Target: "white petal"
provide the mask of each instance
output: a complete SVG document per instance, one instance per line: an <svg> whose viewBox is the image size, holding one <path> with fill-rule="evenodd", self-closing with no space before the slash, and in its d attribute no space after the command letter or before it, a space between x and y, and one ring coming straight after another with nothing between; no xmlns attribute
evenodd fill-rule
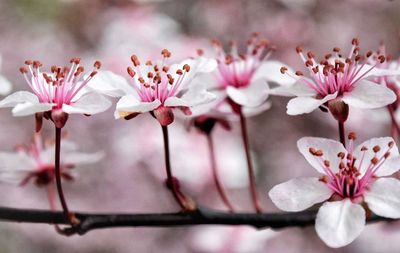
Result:
<svg viewBox="0 0 400 253"><path fill-rule="evenodd" d="M377 76L375 77L384 76L391 76L400 75L400 71L395 69L383 69L375 67L371 71L370 69L374 66L366 64L357 75L355 78L356 79L360 77L361 77L364 79L365 79L371 76ZM366 73L369 69L370 71L367 73Z"/></svg>
<svg viewBox="0 0 400 253"><path fill-rule="evenodd" d="M199 89L194 87L190 89L179 98L174 96L172 97L167 98L165 102L164 103L165 106L170 107L180 106L189 107L200 105L212 102L216 99L216 95L213 94L202 88Z"/></svg>
<svg viewBox="0 0 400 253"><path fill-rule="evenodd" d="M253 74L252 80L257 81L255 80L261 79L273 82L283 86L289 86L295 83L297 81L293 78L286 74L282 74L280 71L281 67L286 66L286 65L281 62L277 61L265 61L261 63L254 75ZM286 67L290 70L289 71L293 72L290 68Z"/></svg>
<svg viewBox="0 0 400 253"><path fill-rule="evenodd" d="M269 88L267 82L264 80L260 79L255 82L251 83L248 87L242 88L236 88L228 85L227 92L228 96L236 103L243 106L256 107L262 104L268 97L268 92Z"/></svg>
<svg viewBox="0 0 400 253"><path fill-rule="evenodd" d="M316 109L320 106L324 104L324 103L337 97L337 92L326 96L322 99L318 99L313 97L304 96L300 96L292 99L288 102L287 107L287 114L290 115L298 115L302 114L309 113Z"/></svg>
<svg viewBox="0 0 400 253"><path fill-rule="evenodd" d="M99 71L92 79L88 84L89 87L98 92L104 94L108 96L116 97L120 97L124 95L134 93L135 91L132 85L129 84L127 80L123 77L116 74L110 71Z"/></svg>
<svg viewBox="0 0 400 253"><path fill-rule="evenodd" d="M372 109L382 107L388 105L392 103L396 100L396 96L394 92L390 89L383 85L380 85L370 81L364 80L360 80L355 86L353 90L347 93L345 93L342 99L344 102L352 106L363 109Z"/></svg>
<svg viewBox="0 0 400 253"><path fill-rule="evenodd" d="M0 107L13 107L17 105L18 104L28 102L33 104L35 103L39 103L39 101L38 97L34 94L30 92L26 91L18 91L8 96L2 100L0 102Z"/></svg>
<svg viewBox="0 0 400 253"><path fill-rule="evenodd" d="M126 95L121 98L118 102L116 106L116 111L115 115L117 119L118 118L122 117L126 114L133 113L142 113L151 111L157 108L161 105L161 103L158 99L153 101L154 102L143 102L139 100L136 96L132 95Z"/></svg>
<svg viewBox="0 0 400 253"><path fill-rule="evenodd" d="M1 152L0 155L0 170L4 172L5 171L30 171L35 170L36 163L35 162L32 158L25 153L15 153Z"/></svg>
<svg viewBox="0 0 400 253"><path fill-rule="evenodd" d="M331 196L333 192L322 182L317 178L296 178L298 179L293 179L275 186L269 191L269 196L275 205L281 210L295 212L304 210L312 206L317 203L327 200Z"/></svg>
<svg viewBox="0 0 400 253"><path fill-rule="evenodd" d="M0 76L0 95L5 95L10 93L11 91L12 86L10 81L3 76Z"/></svg>
<svg viewBox="0 0 400 253"><path fill-rule="evenodd" d="M82 114L86 114L91 115L103 112L107 110L112 104L108 99L101 95L97 93L92 92L85 95L71 105L63 104L62 110L66 113L71 114L75 113Z"/></svg>
<svg viewBox="0 0 400 253"><path fill-rule="evenodd" d="M272 103L268 101L256 107L248 107L246 106L242 108L243 113L245 117L250 117L255 116L271 108L272 104Z"/></svg>
<svg viewBox="0 0 400 253"><path fill-rule="evenodd" d="M370 190L364 194L364 200L368 203L368 207L376 214L383 217L396 219L400 218L400 181L394 178L380 178L373 183Z"/></svg>
<svg viewBox="0 0 400 253"><path fill-rule="evenodd" d="M12 110L13 116L25 116L34 114L39 112L43 112L51 110L53 108L53 104L45 103L36 103L24 102L26 103L21 103L16 105Z"/></svg>
<svg viewBox="0 0 400 253"><path fill-rule="evenodd" d="M359 170L362 175L364 174L371 163L371 159L376 155L379 160L388 150L388 146L389 142L393 142L394 146L391 148L389 157L376 172L376 176L387 176L392 174L399 169L399 164L395 166L396 161L398 161L397 157L399 157L399 151L397 146L394 141L392 137L382 137L378 138L373 138L369 140L362 143L355 148L353 152L353 156L357 158L356 162L356 166ZM375 153L372 149L376 146L379 146L380 148L379 152ZM365 152L361 151L362 147L366 147L368 149ZM393 160L392 158L397 158Z"/></svg>
<svg viewBox="0 0 400 253"><path fill-rule="evenodd" d="M311 165L319 172L325 174L323 167L323 161L327 159L330 163L330 168L333 173L335 173L339 171L340 158L337 156L339 152L343 152L347 156L347 152L341 143L330 139L321 138L313 137L304 137L297 141L297 146L300 152ZM311 154L309 150L310 148L314 148L314 149L323 151L323 157L317 157Z"/></svg>
<svg viewBox="0 0 400 253"><path fill-rule="evenodd" d="M342 247L349 244L359 236L365 226L365 212L361 205L355 204L348 199L341 200L343 201L329 202L324 203L320 208L317 215L315 227L318 236L329 246L335 248Z"/></svg>

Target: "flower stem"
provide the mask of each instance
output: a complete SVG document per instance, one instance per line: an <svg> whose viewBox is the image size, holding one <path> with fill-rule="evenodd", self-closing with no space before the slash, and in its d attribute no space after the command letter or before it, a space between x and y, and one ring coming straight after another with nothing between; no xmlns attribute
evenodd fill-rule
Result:
<svg viewBox="0 0 400 253"><path fill-rule="evenodd" d="M193 211L197 208L193 200L183 194L179 189L179 183L177 179L173 176L170 161L169 136L168 138L168 127L166 126L162 126L163 137L164 141L165 161L166 170L167 176L167 184L171 191L175 199L180 206L183 210L184 211Z"/></svg>
<svg viewBox="0 0 400 253"><path fill-rule="evenodd" d="M213 139L210 132L209 134L205 135L207 136L207 140L210 158L214 182L216 186L218 192L222 200L226 206L230 211L230 212L234 212L234 208L232 204L230 202L219 178L217 168L216 159Z"/></svg>
<svg viewBox="0 0 400 253"><path fill-rule="evenodd" d="M340 141L343 145L345 148L346 144L345 131L344 125L344 122L340 121L338 121L339 135Z"/></svg>
<svg viewBox="0 0 400 253"><path fill-rule="evenodd" d="M71 225L76 225L78 222L74 215L70 213L65 199L62 187L61 178L60 164L61 142L61 128L56 127L55 136L56 134L55 147L55 173L56 185L59 198L63 211L65 218L69 221Z"/></svg>
<svg viewBox="0 0 400 253"><path fill-rule="evenodd" d="M260 204L257 192L256 186L256 182L253 168L252 159L251 161L250 147L247 130L246 120L244 116L241 108L240 107L239 113L241 128L241 132L246 156L248 171L250 186L250 191L252 198L254 207L257 213L262 213L261 204Z"/></svg>

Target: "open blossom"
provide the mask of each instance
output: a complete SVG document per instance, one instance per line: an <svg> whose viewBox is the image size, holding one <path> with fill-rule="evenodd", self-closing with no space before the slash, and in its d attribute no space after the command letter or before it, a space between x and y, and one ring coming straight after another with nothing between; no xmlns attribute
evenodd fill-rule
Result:
<svg viewBox="0 0 400 253"><path fill-rule="evenodd" d="M375 76L400 75L400 71L392 71L379 68L378 64L383 63L386 58L382 55L377 56L378 61L372 65L368 64L368 60L373 56L373 52L368 52L364 55L360 54L359 41L353 38L351 51L346 55L342 54L340 49L335 47L332 53L326 54L323 60L317 62L312 52L308 52L304 54L302 48L297 47L296 50L307 68L310 78L304 76L302 71L293 72L286 67L281 67L281 73L293 77L296 81L293 85L283 86L271 90L272 94L291 96L296 96L296 98L291 99L287 106L287 114L294 115L309 113L320 107L328 108L332 111L338 102L342 102L348 105L363 109L371 109L383 107L394 102L396 98L395 94L388 88L368 80L368 77Z"/></svg>
<svg viewBox="0 0 400 253"><path fill-rule="evenodd" d="M26 67L21 67L20 71L33 92L23 91L19 91L12 94L0 101L0 107L13 107L12 112L14 116L24 116L34 114L53 120L57 127L63 127L69 114L76 113L88 115L96 114L105 111L111 106L111 102L101 95L84 88L96 74L101 64L97 61L94 65L94 70L86 77L82 78L84 69L80 64L80 58L75 58L71 60L71 67L61 67L55 66L51 67L51 73L41 71L42 64L38 61L33 61L29 60L25 61Z"/></svg>
<svg viewBox="0 0 400 253"><path fill-rule="evenodd" d="M135 54L131 58L133 65L127 69L128 73L132 79L133 85L129 85L125 79L110 72L101 72L94 82L102 84L92 88L111 96L122 96L116 106L115 117L128 119L136 116L142 113L149 112L164 126L171 124L174 119L174 114L173 110L177 109L182 111L186 115L190 115L193 108L200 105L210 102L215 99L214 95L206 90L203 85L193 85L191 84L197 75L213 71L216 67L216 61L202 57L194 59L188 59L178 64L168 65L167 61L172 54L165 48L162 52L163 58L161 62L154 63L150 60L142 63Z"/></svg>
<svg viewBox="0 0 400 253"><path fill-rule="evenodd" d="M242 109L244 114L251 116L259 113L270 108L270 103L266 102L269 88L267 81L290 83L293 81L289 78L286 78L279 75L279 69L283 64L277 61L267 61L274 49L267 40L258 38L258 34L254 34L247 43L247 51L239 54L236 42L230 42L231 52L225 52L220 41L213 40L213 44L216 52L216 59L218 63L218 67L214 74L213 80L207 79L202 82L210 83L211 90L219 97L212 106L203 109L202 113L210 111L212 114L225 113L236 112L238 106ZM199 53L204 54L200 49Z"/></svg>
<svg viewBox="0 0 400 253"><path fill-rule="evenodd" d="M32 181L38 186L46 186L54 182L55 178L54 155L54 143L44 143L40 135L41 134L35 134L32 142L28 145L24 145L18 146L16 152L0 152L0 180L3 181L24 185L30 181ZM77 152L77 147L74 143L64 140L62 143L61 170L61 177L65 180L69 181L73 180L76 174L73 170L76 166L98 162L103 156L103 152L89 153Z"/></svg>
<svg viewBox="0 0 400 253"><path fill-rule="evenodd" d="M277 207L286 211L302 211L317 203L327 201L319 208L315 226L317 234L329 247L342 247L352 242L362 231L365 225L366 213L365 209L371 211L380 216L390 218L400 218L400 181L394 178L387 177L400 169L400 158L398 149L392 138L388 137L371 139L354 148L354 142L355 136L352 132L349 136L349 148L346 150L341 143L331 140L322 138L304 137L297 142L299 150L310 164L322 175L321 177L297 178L277 185L269 192L269 196Z"/></svg>

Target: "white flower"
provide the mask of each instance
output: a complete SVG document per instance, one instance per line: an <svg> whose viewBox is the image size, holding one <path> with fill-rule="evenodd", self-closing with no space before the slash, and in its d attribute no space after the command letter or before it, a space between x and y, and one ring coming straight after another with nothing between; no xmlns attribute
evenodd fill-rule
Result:
<svg viewBox="0 0 400 253"><path fill-rule="evenodd" d="M348 105L363 109L370 109L379 108L392 103L396 100L396 95L387 87L368 80L369 76L376 76L399 75L400 71L395 71L376 68L377 64L373 65L367 64L367 59L373 55L369 51L365 56L360 54L359 41L353 38L352 47L347 57L341 54L339 48L334 48L332 53L327 54L322 61L317 62L312 52L308 52L305 56L300 46L296 50L309 71L310 78L305 77L301 71L297 71L294 73L286 67L281 67L281 72L290 76L297 81L292 85L282 86L271 90L270 94L286 96L297 96L290 100L287 106L287 113L290 115L297 115L311 112L320 107L329 107L329 102L342 101ZM379 55L379 62L385 61L385 56Z"/></svg>
<svg viewBox="0 0 400 253"><path fill-rule="evenodd" d="M71 60L71 68L53 66L50 73L41 72L40 67L43 65L38 61L25 61L28 68L22 67L19 69L24 76L33 93L26 91L18 91L8 96L0 102L0 107L13 107L12 112L14 116L24 116L44 112L50 112L45 116L52 119L57 125L62 114L70 114L74 113L91 115L105 111L111 106L111 102L101 95L84 89L87 84L96 74L97 70L100 66L100 62L95 62L93 71L86 78L80 79L84 69L80 64L80 58L75 58ZM62 127L65 122L58 127Z"/></svg>
<svg viewBox="0 0 400 253"><path fill-rule="evenodd" d="M19 146L16 152L0 152L0 180L5 182L16 183L22 185L24 185L32 180L37 186L45 186L53 182L55 178L54 155L54 143L43 143L41 136L39 134L35 134L33 140L29 145ZM61 177L66 180L73 180L77 174L73 170L76 166L88 164L97 162L104 156L103 152L87 153L78 152L77 147L74 143L64 140L61 144L61 150L62 150L60 167L61 171Z"/></svg>
<svg viewBox="0 0 400 253"><path fill-rule="evenodd" d="M142 113L151 112L154 117L157 118L161 125L168 125L172 123L174 118L173 109L179 109L186 115L190 115L193 108L200 105L211 102L215 99L214 95L206 90L203 85L192 85L192 81L201 73L208 73L214 70L217 64L214 60L201 57L194 59L187 59L180 63L168 66L166 62L171 54L167 49L162 50L163 62L154 64L149 60L145 64L141 63L135 54L131 58L134 67L128 67L128 74L133 78L133 86L129 85L127 81L123 78L110 72L100 72L93 81L91 87L104 94L117 97L122 96L116 105L115 118L130 118Z"/></svg>
<svg viewBox="0 0 400 253"><path fill-rule="evenodd" d="M346 150L341 143L329 139L305 137L298 141L299 150L310 164L323 176L319 178L315 177L293 179L275 186L268 194L276 206L282 210L295 212L304 210L317 203L326 201L320 208L317 215L315 228L320 238L330 247L342 247L352 242L362 231L365 225L366 212L361 204L365 203L371 211L380 216L390 218L400 218L400 181L396 179L387 177L400 169L400 158L398 149L392 138L388 137L371 139L354 148L353 146L354 134L349 134L349 148Z"/></svg>
<svg viewBox="0 0 400 253"><path fill-rule="evenodd" d="M245 54L239 54L236 43L231 42L231 52L228 53L224 51L220 42L215 40L213 42L216 52L216 59L218 62L218 67L214 74L213 78L207 77L202 82L208 84L213 93L217 95L218 99L211 106L202 108L203 110L196 113L197 115L207 113L216 114L220 113L224 114L235 113L238 106L248 116L255 115L270 108L270 103L266 102L269 90L268 81L282 83L287 85L293 82L292 78L284 77L278 73L282 63L275 61L267 61L274 48L265 40L259 40L257 34L254 34L248 42L247 50Z"/></svg>

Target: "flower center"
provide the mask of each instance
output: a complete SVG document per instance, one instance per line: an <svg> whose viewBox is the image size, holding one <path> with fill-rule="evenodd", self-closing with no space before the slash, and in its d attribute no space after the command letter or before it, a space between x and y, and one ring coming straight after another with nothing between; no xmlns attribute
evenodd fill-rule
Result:
<svg viewBox="0 0 400 253"><path fill-rule="evenodd" d="M332 52L325 55L324 59L320 60L319 63L316 61L314 53L310 51L305 54L304 55L302 47L297 47L296 51L304 63L310 74L314 82L308 79L304 78L300 79L304 84L316 91L319 97L324 97L330 94L338 93L338 97L347 92L351 91L356 83L367 75L378 63L372 65L367 65L368 60L374 54L370 51L364 55L360 55L359 40L355 38L352 41L352 47L346 59L340 52L342 50L337 47L333 48ZM300 76L304 76L302 71L297 71L294 73L289 73L286 67L281 67L281 73L286 73L296 79ZM379 63L383 63L386 57L380 54L377 58Z"/></svg>
<svg viewBox="0 0 400 253"><path fill-rule="evenodd" d="M343 152L338 152L337 157L341 160L337 168L331 168L331 162L323 158L324 152L313 147L309 148L309 152L314 156L321 161L322 168L326 174L319 179L323 182L339 196L342 198L349 198L353 199L362 197L365 191L368 190L370 183L374 181L376 172L390 155L390 151L394 144L392 141L388 143L386 151L379 158L377 154L381 151L381 147L377 145L372 148L374 155L370 161L366 161L366 153L369 151L367 147L363 146L360 151L362 152L361 157L355 157L353 154L353 149L354 141L356 138L354 133L350 133L348 138L349 140L349 147L347 155ZM366 162L370 162L365 167Z"/></svg>
<svg viewBox="0 0 400 253"><path fill-rule="evenodd" d="M217 40L213 40L212 42L216 52L218 64L218 71L217 78L222 88L225 88L231 86L238 88L247 87L250 83L253 76L263 61L268 58L274 49L266 39L259 39L257 33L254 33L247 43L247 49L246 53L238 53L237 43L234 41L230 42L230 52L226 53L223 49L221 42Z"/></svg>
<svg viewBox="0 0 400 253"><path fill-rule="evenodd" d="M41 103L50 103L55 104L53 109L61 109L63 104L71 104L72 100L77 96L78 92L82 90L93 77L93 76L97 74L97 70L101 67L101 63L97 60L94 64L94 69L87 78L82 78L82 74L84 71L84 67L80 65L80 58L73 58L70 62L72 67L67 67L51 66L51 73L41 73L40 68L43 64L39 61L26 60L25 63L28 67L21 67L20 71L25 77L26 81Z"/></svg>
<svg viewBox="0 0 400 253"><path fill-rule="evenodd" d="M133 78L134 83L134 87L142 102L152 102L158 99L163 104L168 97L176 96L185 79L186 75L190 70L190 65L185 64L180 68L172 70L170 68L167 64L167 60L171 57L171 53L165 48L161 53L163 57L161 64L154 64L149 59L144 66L140 64L139 58L135 55L130 56L134 67L128 67L127 70L128 74Z"/></svg>

